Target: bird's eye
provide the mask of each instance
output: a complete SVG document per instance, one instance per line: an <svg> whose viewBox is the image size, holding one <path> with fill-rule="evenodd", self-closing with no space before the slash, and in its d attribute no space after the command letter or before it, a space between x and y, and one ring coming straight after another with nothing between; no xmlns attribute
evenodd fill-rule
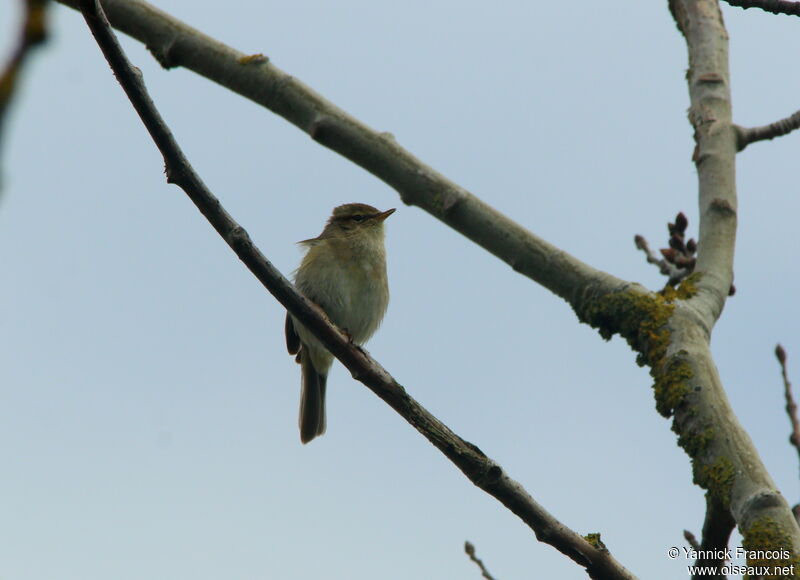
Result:
<svg viewBox="0 0 800 580"><path fill-rule="evenodd" d="M357 222L360 222L364 220L365 218L365 216L361 214L356 214L351 217L351 219Z"/></svg>

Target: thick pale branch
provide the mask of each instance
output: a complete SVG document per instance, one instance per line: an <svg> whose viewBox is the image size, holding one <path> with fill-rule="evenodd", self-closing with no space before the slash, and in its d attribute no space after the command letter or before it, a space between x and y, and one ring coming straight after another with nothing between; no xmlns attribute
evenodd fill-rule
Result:
<svg viewBox="0 0 800 580"><path fill-rule="evenodd" d="M585 568L592 578L603 579L632 580L633 576L611 557L607 551L599 549L565 526L535 502L519 483L512 479L477 447L459 437L418 403L368 354L329 322L319 310L296 291L289 281L284 278L253 244L246 232L224 209L217 198L208 190L186 159L149 97L138 72L130 65L110 29L97 0L81 0L81 9L90 28L114 72L165 159L168 180L179 185L248 268L279 301L323 342L326 347L349 369L355 378L365 384L440 450L476 485L497 499L529 525L539 539L553 546Z"/></svg>
<svg viewBox="0 0 800 580"><path fill-rule="evenodd" d="M744 9L753 8L757 8L775 14L782 14L800 16L800 2L785 0L724 0L732 6L739 7Z"/></svg>
<svg viewBox="0 0 800 580"><path fill-rule="evenodd" d="M262 56L249 57L209 37L141 0L103 0L102 5L113 26L144 43L165 67L184 66L260 104L294 124L320 143L354 162L396 189L405 203L422 208L504 261L517 271L541 284L566 300L578 311L583 309L586 297L605 293L623 285L621 280L593 268L546 242L420 161L398 144L390 134L375 131L331 103L298 80L279 69ZM59 0L65 4L76 8L79 0Z"/></svg>
<svg viewBox="0 0 800 580"><path fill-rule="evenodd" d="M727 540L732 521L738 525L747 549L761 548L790 549L788 565L800 558L800 530L787 504L761 462L751 440L732 412L709 348L709 333L722 308L731 283L737 219L735 179L736 132L731 120L731 107L727 39L718 2L714 0L670 0L670 9L687 43L689 58L688 84L691 103L689 115L694 131L696 146L694 156L699 183L700 230L695 274L697 294L677 306L669 322L670 339L663 367L665 390L672 392L675 401L673 430L679 434L679 442L692 457L695 482L707 489L709 501L703 543L719 544Z"/></svg>
<svg viewBox="0 0 800 580"><path fill-rule="evenodd" d="M752 441L733 412L712 357L707 336L696 323L696 314L688 301L678 301L669 322L670 342L662 372L675 401L673 429L679 436L679 442L691 457L695 483L707 490L707 508L702 541L703 547L721 547L727 543L732 526L736 524L744 539L744 547L750 549L769 539L771 548L790 550L790 560L800 557L800 529L785 499L779 491L760 459Z"/></svg>
<svg viewBox="0 0 800 580"><path fill-rule="evenodd" d="M736 135L731 118L731 105L728 63L727 32L724 27L717 0L670 0L670 8L688 46L689 66L687 76L690 98L689 119L693 127L696 146L693 158L698 172L699 224L698 252L695 272L703 273L698 285L700 292L695 301L707 327L711 328L721 312L733 280L733 264L737 219L737 206L735 176Z"/></svg>
<svg viewBox="0 0 800 580"><path fill-rule="evenodd" d="M738 151L744 150L749 144L760 141L769 140L786 135L799 128L800 128L800 110L790 116L765 126L748 128L736 126L737 138L737 147Z"/></svg>

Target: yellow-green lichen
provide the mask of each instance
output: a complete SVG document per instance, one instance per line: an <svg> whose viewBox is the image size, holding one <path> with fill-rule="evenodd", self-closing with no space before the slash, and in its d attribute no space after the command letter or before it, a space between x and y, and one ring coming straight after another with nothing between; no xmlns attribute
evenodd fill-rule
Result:
<svg viewBox="0 0 800 580"><path fill-rule="evenodd" d="M699 272L694 272L685 278L678 287L676 291L678 299L682 300L686 300L696 295L698 291L696 284L697 285L703 275Z"/></svg>
<svg viewBox="0 0 800 580"><path fill-rule="evenodd" d="M659 368L651 368L651 375L654 379L653 387L657 410L663 417L670 417L690 390L689 381L694 375L688 360L688 353L682 350L670 356Z"/></svg>
<svg viewBox="0 0 800 580"><path fill-rule="evenodd" d="M775 521L768 517L762 517L755 520L752 524L742 531L743 538L742 546L747 552L747 565L754 567L767 567L770 572L764 579L772 579L792 577L800 577L800 555L792 553L792 543L791 534Z"/></svg>
<svg viewBox="0 0 800 580"><path fill-rule="evenodd" d="M244 65L256 64L265 63L269 60L266 56L260 53L255 54L247 55L242 56L237 59L239 64Z"/></svg>
<svg viewBox="0 0 800 580"><path fill-rule="evenodd" d="M597 549L605 552L607 549L604 543L602 542L600 533L590 533L582 537L588 542L588 543Z"/></svg>
<svg viewBox="0 0 800 580"><path fill-rule="evenodd" d="M698 291L696 285L701 277L700 273L695 272L683 280L677 288L670 287L669 285L659 292L666 299L671 302L678 300L687 300L696 295Z"/></svg>
<svg viewBox="0 0 800 580"><path fill-rule="evenodd" d="M694 273L686 278L677 289L669 287L658 293L649 293L630 289L608 294L592 302L586 309L581 319L597 329L606 341L616 334L622 336L637 354L637 363L641 366L647 365L654 380L654 389L657 410L666 417L671 416L690 389L688 383L693 374L684 351L665 358L670 339L668 322L674 311L674 301L692 298L697 292L696 284L700 277L700 273Z"/></svg>
<svg viewBox="0 0 800 580"><path fill-rule="evenodd" d="M666 355L671 340L669 322L678 301L688 299L697 294L697 283L702 275L695 273L686 278L677 288L669 287L658 293L649 293L635 288L623 290L597 298L586 307L581 319L597 329L606 340L616 334L626 339L631 348L638 353L637 362L650 367L657 411L665 417L676 416L672 429L678 434L678 442L692 460L695 483L706 490L724 506L730 506L731 489L736 475L733 463L726 457L707 455L717 434L708 421L698 422L697 409L682 405L692 390L693 371L690 354L682 350Z"/></svg>
<svg viewBox="0 0 800 580"><path fill-rule="evenodd" d="M709 426L703 429L687 430L679 434L678 443L687 453L691 457L697 457L708 448L715 436L715 430ZM675 430L675 424L673 424L673 430Z"/></svg>
<svg viewBox="0 0 800 580"><path fill-rule="evenodd" d="M604 339L609 340L613 335L618 334L627 340L632 349L639 353L637 361L641 366L648 365L652 366L662 358L668 344L669 334L666 325L674 310L674 305L661 294L629 290L625 290L608 294L592 302L585 310L581 319L598 330Z"/></svg>
<svg viewBox="0 0 800 580"><path fill-rule="evenodd" d="M731 461L724 457L718 457L713 463L705 464L694 458L693 464L694 482L701 487L705 489L717 499L718 499L724 507L730 506L730 495L735 476L735 470Z"/></svg>

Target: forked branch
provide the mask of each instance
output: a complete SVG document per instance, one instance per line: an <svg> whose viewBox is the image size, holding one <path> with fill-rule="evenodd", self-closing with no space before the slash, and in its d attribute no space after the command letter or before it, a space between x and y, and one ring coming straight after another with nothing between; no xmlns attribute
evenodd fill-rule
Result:
<svg viewBox="0 0 800 580"><path fill-rule="evenodd" d="M462 439L418 403L366 352L355 345L311 303L296 291L292 285L253 244L246 232L225 210L219 201L206 187L189 163L148 95L140 74L128 61L109 26L98 0L81 0L80 8L87 23L116 76L164 157L168 181L181 187L216 230L263 285L329 349L355 377L386 402L445 455L476 485L497 499L529 525L540 540L553 546L585 568L592 579L634 580L633 576L606 551L598 549L553 517L530 496L519 483L512 479L476 446Z"/></svg>

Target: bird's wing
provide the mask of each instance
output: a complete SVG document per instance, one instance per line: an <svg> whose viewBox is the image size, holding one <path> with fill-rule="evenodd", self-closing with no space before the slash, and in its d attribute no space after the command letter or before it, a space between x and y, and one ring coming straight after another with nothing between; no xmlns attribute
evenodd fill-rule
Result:
<svg viewBox="0 0 800 580"><path fill-rule="evenodd" d="M293 355L297 354L300 349L300 339L294 327L293 321L290 315L287 312L285 326L285 334L288 353Z"/></svg>

